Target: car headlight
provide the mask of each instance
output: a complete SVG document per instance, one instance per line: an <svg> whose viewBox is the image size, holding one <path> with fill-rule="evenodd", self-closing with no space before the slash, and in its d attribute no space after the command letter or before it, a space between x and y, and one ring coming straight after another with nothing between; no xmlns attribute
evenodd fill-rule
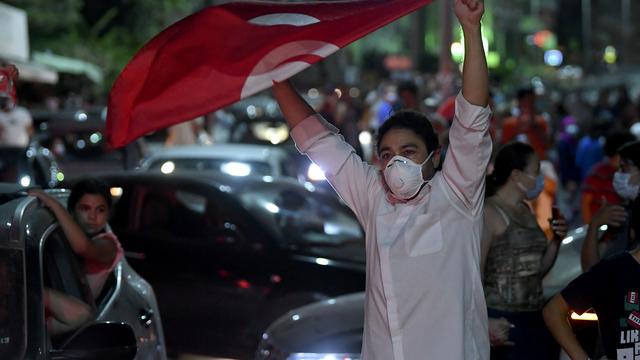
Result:
<svg viewBox="0 0 640 360"><path fill-rule="evenodd" d="M312 163L309 167L307 172L307 176L310 180L315 181L321 181L326 180L326 178L324 172L319 166L314 163Z"/></svg>
<svg viewBox="0 0 640 360"><path fill-rule="evenodd" d="M25 175L20 178L20 185L24 187L29 187L31 184L32 179L31 178L29 175Z"/></svg>
<svg viewBox="0 0 640 360"><path fill-rule="evenodd" d="M355 354L333 353L294 353L289 356L286 360L360 360L360 354Z"/></svg>

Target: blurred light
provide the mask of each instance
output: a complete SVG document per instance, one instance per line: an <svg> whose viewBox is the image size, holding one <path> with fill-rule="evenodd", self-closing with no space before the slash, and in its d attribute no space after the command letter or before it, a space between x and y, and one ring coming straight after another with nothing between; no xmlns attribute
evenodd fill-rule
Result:
<svg viewBox="0 0 640 360"><path fill-rule="evenodd" d="M602 231L607 231L608 227L605 223L604 225L603 225L598 229Z"/></svg>
<svg viewBox="0 0 640 360"><path fill-rule="evenodd" d="M111 196L115 197L119 197L122 196L123 192L123 189L120 187L112 187L111 186L110 191Z"/></svg>
<svg viewBox="0 0 640 360"><path fill-rule="evenodd" d="M63 181L65 177L63 173L62 172L58 172L56 175L56 179L60 182L62 182Z"/></svg>
<svg viewBox="0 0 640 360"><path fill-rule="evenodd" d="M316 191L316 187L310 182L306 181L304 183L305 190L306 189L311 192L315 192Z"/></svg>
<svg viewBox="0 0 640 360"><path fill-rule="evenodd" d="M553 50L549 50L544 53L544 61L546 65L555 67L560 66L563 62L564 59L561 51L556 49L551 49Z"/></svg>
<svg viewBox="0 0 640 360"><path fill-rule="evenodd" d="M327 302L329 305L333 305L337 303L338 302L334 299L331 299L327 300Z"/></svg>
<svg viewBox="0 0 640 360"><path fill-rule="evenodd" d="M325 234L330 235L336 235L340 234L340 228L334 224L329 223L325 223L323 226L323 231L324 229Z"/></svg>
<svg viewBox="0 0 640 360"><path fill-rule="evenodd" d="M319 96L319 92L316 88L312 88L308 90L307 95L312 99L317 99Z"/></svg>
<svg viewBox="0 0 640 360"><path fill-rule="evenodd" d="M372 141L372 136L370 132L366 131L362 131L359 135L359 142L363 145L370 145Z"/></svg>
<svg viewBox="0 0 640 360"><path fill-rule="evenodd" d="M30 186L31 184L31 177L27 175L25 175L20 178L20 182L21 186L26 187Z"/></svg>
<svg viewBox="0 0 640 360"><path fill-rule="evenodd" d="M231 190L232 190L230 186L224 185L220 185L219 188L220 191L225 192L231 192Z"/></svg>
<svg viewBox="0 0 640 360"><path fill-rule="evenodd" d="M253 105L251 105L247 107L246 111L249 118L253 119L257 117L258 113L256 107Z"/></svg>
<svg viewBox="0 0 640 360"><path fill-rule="evenodd" d="M300 315L296 314L295 313L292 317L293 322L294 321L298 321L300 319Z"/></svg>
<svg viewBox="0 0 640 360"><path fill-rule="evenodd" d="M492 69L498 68L500 66L501 60L500 54L498 52L490 51L489 51L486 56L487 62L487 66Z"/></svg>
<svg viewBox="0 0 640 360"><path fill-rule="evenodd" d="M562 244L569 244L574 241L574 240L573 236L570 236L566 237L566 238L562 240Z"/></svg>
<svg viewBox="0 0 640 360"><path fill-rule="evenodd" d="M174 172L175 170L175 166L174 162L170 161L166 161L168 162L163 163L160 169L163 174L170 174Z"/></svg>
<svg viewBox="0 0 640 360"><path fill-rule="evenodd" d="M317 165L313 163L309 166L308 170L307 175L310 180L315 181L321 181L326 180L326 177L323 170Z"/></svg>
<svg viewBox="0 0 640 360"><path fill-rule="evenodd" d="M636 122L631 126L630 131L636 138L638 140L640 140L640 122Z"/></svg>
<svg viewBox="0 0 640 360"><path fill-rule="evenodd" d="M336 89L335 87L334 92L338 98L341 98L342 97L342 93L341 89L337 88Z"/></svg>
<svg viewBox="0 0 640 360"><path fill-rule="evenodd" d="M464 55L464 47L462 43L460 42L453 42L451 45L451 53L452 57L455 62L460 63L463 61Z"/></svg>
<svg viewBox="0 0 640 360"><path fill-rule="evenodd" d="M274 274L275 275L271 275L270 279L272 283L281 283L282 281L282 277L280 275Z"/></svg>
<svg viewBox="0 0 640 360"><path fill-rule="evenodd" d="M595 313L587 312L586 312L581 315L579 315L572 311L571 315L571 319L575 320L590 321L598 321L598 317Z"/></svg>
<svg viewBox="0 0 640 360"><path fill-rule="evenodd" d="M581 234L580 233L584 232L584 228L582 227L578 228L575 230L576 235L577 234Z"/></svg>
<svg viewBox="0 0 640 360"><path fill-rule="evenodd" d="M39 128L40 130L45 131L48 129L48 123L46 122L42 122L41 124L40 122Z"/></svg>
<svg viewBox="0 0 640 360"><path fill-rule="evenodd" d="M29 148L26 153L26 156L29 158L33 157L35 155L35 151L31 148Z"/></svg>
<svg viewBox="0 0 640 360"><path fill-rule="evenodd" d="M77 112L76 112L75 116L75 120L79 122L83 122L87 121L88 117L86 113L81 111Z"/></svg>
<svg viewBox="0 0 640 360"><path fill-rule="evenodd" d="M274 204L269 202L264 205L265 209L266 209L270 212L274 214L279 213L280 210L278 206Z"/></svg>
<svg viewBox="0 0 640 360"><path fill-rule="evenodd" d="M325 258L316 258L315 262L319 265L325 266L329 265L329 260Z"/></svg>
<svg viewBox="0 0 640 360"><path fill-rule="evenodd" d="M49 156L50 154L50 150L46 148L42 149L42 154L46 156Z"/></svg>
<svg viewBox="0 0 640 360"><path fill-rule="evenodd" d="M241 279L236 282L237 287L243 289L249 289L251 286L251 284L246 280Z"/></svg>
<svg viewBox="0 0 640 360"><path fill-rule="evenodd" d="M615 64L617 61L617 50L612 46L607 46L604 51L603 60L608 64Z"/></svg>
<svg viewBox="0 0 640 360"><path fill-rule="evenodd" d="M263 176L263 178L262 178L264 182L273 182L273 180L274 180L272 176Z"/></svg>
<svg viewBox="0 0 640 360"><path fill-rule="evenodd" d="M548 30L542 30L535 33L533 41L536 46L543 49L548 50L555 48L557 45L557 39L556 35L552 32Z"/></svg>
<svg viewBox="0 0 640 360"><path fill-rule="evenodd" d="M222 165L220 170L229 175L242 177L250 175L251 171L251 167L246 163L234 162L230 162Z"/></svg>
<svg viewBox="0 0 640 360"><path fill-rule="evenodd" d="M361 95L361 91L359 88L355 87L351 87L349 90L349 96L352 98L357 98Z"/></svg>
<svg viewBox="0 0 640 360"><path fill-rule="evenodd" d="M96 144L102 139L102 135L98 132L94 132L96 133L91 134L89 139L91 143Z"/></svg>
<svg viewBox="0 0 640 360"><path fill-rule="evenodd" d="M79 149L83 149L85 148L86 144L84 140L81 139L76 142L76 147Z"/></svg>

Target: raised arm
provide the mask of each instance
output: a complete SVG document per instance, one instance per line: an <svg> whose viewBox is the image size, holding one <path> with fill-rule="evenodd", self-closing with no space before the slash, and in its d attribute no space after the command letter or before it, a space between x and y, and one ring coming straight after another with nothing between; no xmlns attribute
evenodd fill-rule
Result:
<svg viewBox="0 0 640 360"><path fill-rule="evenodd" d="M553 336L572 359L589 359L587 354L578 341L572 329L568 320L570 309L567 303L561 294L557 294L544 308L543 313L545 323Z"/></svg>
<svg viewBox="0 0 640 360"><path fill-rule="evenodd" d="M610 205L603 197L603 204L599 210L593 215L589 224L587 232L581 251L581 262L582 270L586 272L594 265L601 260L599 245L599 228L603 225L614 226L616 227L622 225L626 220L627 215L624 207L617 205Z"/></svg>
<svg viewBox="0 0 640 360"><path fill-rule="evenodd" d="M291 130L307 118L316 113L311 107L298 93L288 81L283 82L274 82L273 89L273 93L288 124Z"/></svg>
<svg viewBox="0 0 640 360"><path fill-rule="evenodd" d="M381 186L376 186L379 180L379 173L375 168L364 162L355 152L352 146L345 142L344 138L339 135L337 128L328 123L319 115L306 102L297 92L289 82L274 83L273 93L287 122L291 129L291 135L294 140L299 151L306 155L324 171L328 181L365 227L369 217L370 205L370 199L376 195L376 190L381 191Z"/></svg>
<svg viewBox="0 0 640 360"><path fill-rule="evenodd" d="M482 1L476 0L455 0L455 12L461 24L464 36L465 51L465 55L463 67L463 87L462 92L465 99L474 105L485 107L488 103L488 70L482 41L481 30L481 20L484 13L484 5Z"/></svg>

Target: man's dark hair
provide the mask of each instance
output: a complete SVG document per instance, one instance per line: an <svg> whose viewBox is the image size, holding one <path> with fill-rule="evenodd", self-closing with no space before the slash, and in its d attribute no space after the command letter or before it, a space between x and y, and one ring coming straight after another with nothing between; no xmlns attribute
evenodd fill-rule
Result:
<svg viewBox="0 0 640 360"><path fill-rule="evenodd" d="M69 196L67 208L68 208L70 212L74 211L76 205L82 196L86 194L97 195L102 196L105 200L110 209L112 204L112 199L109 188L107 184L101 180L93 178L89 179L82 180L74 184L72 188L70 196Z"/></svg>
<svg viewBox="0 0 640 360"><path fill-rule="evenodd" d="M626 144L635 140L635 137L630 133L626 131L622 131L618 130L610 133L606 136L604 149L606 156L611 157L618 153L618 149L622 146Z"/></svg>
<svg viewBox="0 0 640 360"><path fill-rule="evenodd" d="M415 111L407 110L402 110L391 115L379 128L376 135L376 150L379 155L381 142L386 133L393 129L406 129L411 130L419 136L425 143L428 152L435 151L439 146L438 137L429 120L424 114Z"/></svg>
<svg viewBox="0 0 640 360"><path fill-rule="evenodd" d="M622 158L626 159L631 160L636 167L640 168L640 141L634 141L625 144L619 148L618 152Z"/></svg>

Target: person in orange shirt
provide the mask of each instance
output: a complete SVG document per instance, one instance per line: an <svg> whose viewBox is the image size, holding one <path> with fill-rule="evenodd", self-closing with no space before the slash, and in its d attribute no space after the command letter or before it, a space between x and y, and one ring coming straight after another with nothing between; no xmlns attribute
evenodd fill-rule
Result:
<svg viewBox="0 0 640 360"><path fill-rule="evenodd" d="M546 159L546 152L550 145L550 141L549 128L546 120L541 116L536 114L535 107L536 96L533 90L529 88L525 88L518 91L517 95L519 114L505 119L503 123L502 134L502 144L506 144L515 140L530 144L534 149L539 158L542 160Z"/></svg>

